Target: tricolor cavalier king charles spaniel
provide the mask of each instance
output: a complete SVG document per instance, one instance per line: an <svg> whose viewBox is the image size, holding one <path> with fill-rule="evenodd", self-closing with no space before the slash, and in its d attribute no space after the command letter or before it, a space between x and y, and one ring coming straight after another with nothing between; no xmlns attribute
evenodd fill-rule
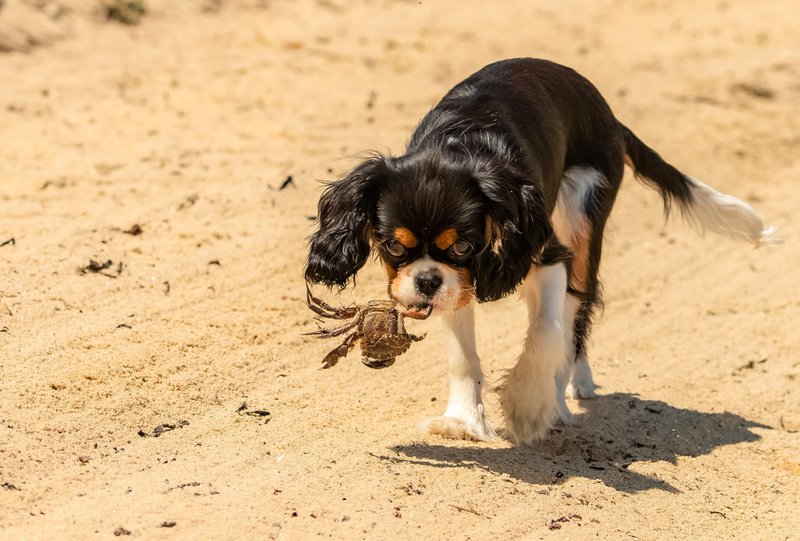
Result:
<svg viewBox="0 0 800 541"><path fill-rule="evenodd" d="M374 247L387 270L389 295L399 303L412 309L431 309L442 316L447 335L450 388L446 412L423 425L428 432L458 438L485 440L496 436L486 417L482 400L484 381L474 337L474 306L519 291L529 310L529 326L520 356L497 387L508 436L517 444L527 444L544 436L556 419L571 422L564 393L585 399L594 396L595 388L585 346L600 293L598 276L604 229L622 180L626 163L639 179L660 192L667 212L673 202L698 227L757 244L770 240L772 233L749 205L678 171L616 119L602 95L588 80L569 68L544 60L524 58L493 62L454 87L421 121L402 156L377 155L361 163L343 179L329 185L319 200L317 231L311 236L305 275L308 282L344 287L364 264Z"/></svg>

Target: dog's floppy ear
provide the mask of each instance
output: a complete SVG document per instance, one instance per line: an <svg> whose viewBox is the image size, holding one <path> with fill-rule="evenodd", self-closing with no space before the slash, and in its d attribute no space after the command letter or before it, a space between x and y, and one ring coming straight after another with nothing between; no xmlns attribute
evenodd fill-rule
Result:
<svg viewBox="0 0 800 541"><path fill-rule="evenodd" d="M479 302L497 300L516 290L539 257L553 230L545 208L541 191L522 175L509 168L500 168L495 172L480 173L475 176L485 200L486 232L486 246L474 259L472 272L476 282L476 296Z"/></svg>
<svg viewBox="0 0 800 541"><path fill-rule="evenodd" d="M320 198L318 208L318 230L310 237L309 250L305 271L306 280L313 283L321 283L327 286L345 287L349 279L365 264L370 252L370 236L374 218L379 186L386 173L386 164L384 156L376 156L360 164L343 179L329 185Z"/></svg>

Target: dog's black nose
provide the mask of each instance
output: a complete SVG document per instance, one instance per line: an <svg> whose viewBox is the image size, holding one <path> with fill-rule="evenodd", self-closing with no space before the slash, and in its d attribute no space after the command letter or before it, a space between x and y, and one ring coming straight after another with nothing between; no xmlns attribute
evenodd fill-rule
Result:
<svg viewBox="0 0 800 541"><path fill-rule="evenodd" d="M423 295L427 297L432 297L442 284L443 280L442 276L438 272L432 271L423 271L415 276L415 280L414 280L416 289Z"/></svg>

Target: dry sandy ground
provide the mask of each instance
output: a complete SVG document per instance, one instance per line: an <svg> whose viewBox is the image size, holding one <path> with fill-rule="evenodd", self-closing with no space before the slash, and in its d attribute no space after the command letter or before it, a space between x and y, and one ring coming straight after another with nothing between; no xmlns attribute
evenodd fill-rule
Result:
<svg viewBox="0 0 800 541"><path fill-rule="evenodd" d="M486 538L800 539L800 360L797 355L800 175L800 13L794 0L768 2L595 0L533 3L303 0L238 3L215 12L190 6L156 9L135 28L68 14L63 39L48 47L0 56L0 243L0 282L0 538L111 538L118 527L145 538ZM491 60L522 55L547 57L573 66L594 80L625 123L682 169L753 203L770 223L780 224L786 244L759 250L731 241L698 236L677 222L664 225L658 195L627 179L610 226L603 272L607 305L593 336L591 356L602 392L596 400L569 403L580 419L532 448L513 448L506 440L475 444L425 436L415 426L423 417L442 413L448 383L438 322L414 325L430 335L387 371L369 371L353 355L330 371L318 369L328 345L300 336L315 327L305 305L301 265L321 180L337 178L366 149L399 151L417 120L451 85ZM492 381L511 365L522 343L523 305L511 298L478 310L479 348ZM381 297L385 286L379 266L372 264L346 299ZM114 262L101 273L78 273L90 260ZM488 396L489 416L499 425L498 403ZM246 402L246 411L268 410L270 418L236 412ZM177 426L153 438L155 426ZM123 232L136 223L143 231L136 236ZM289 174L296 185L276 190Z"/></svg>

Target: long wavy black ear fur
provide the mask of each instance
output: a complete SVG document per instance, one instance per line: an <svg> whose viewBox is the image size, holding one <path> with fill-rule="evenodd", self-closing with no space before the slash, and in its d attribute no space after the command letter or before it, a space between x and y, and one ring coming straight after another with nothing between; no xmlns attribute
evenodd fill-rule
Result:
<svg viewBox="0 0 800 541"><path fill-rule="evenodd" d="M476 297L480 303L499 299L516 290L528 273L532 265L537 264L544 247L553 234L552 226L546 211L541 191L523 175L509 168L502 168L497 171L477 175L477 183L486 200L486 245L483 250L474 260L472 271L476 284Z"/></svg>
<svg viewBox="0 0 800 541"><path fill-rule="evenodd" d="M306 280L313 283L321 283L327 286L345 287L350 278L365 264L370 252L370 232L373 223L379 188L386 171L385 158L377 156L360 164L343 179L329 185L320 198L318 208L318 230L310 237L309 250L305 271Z"/></svg>

